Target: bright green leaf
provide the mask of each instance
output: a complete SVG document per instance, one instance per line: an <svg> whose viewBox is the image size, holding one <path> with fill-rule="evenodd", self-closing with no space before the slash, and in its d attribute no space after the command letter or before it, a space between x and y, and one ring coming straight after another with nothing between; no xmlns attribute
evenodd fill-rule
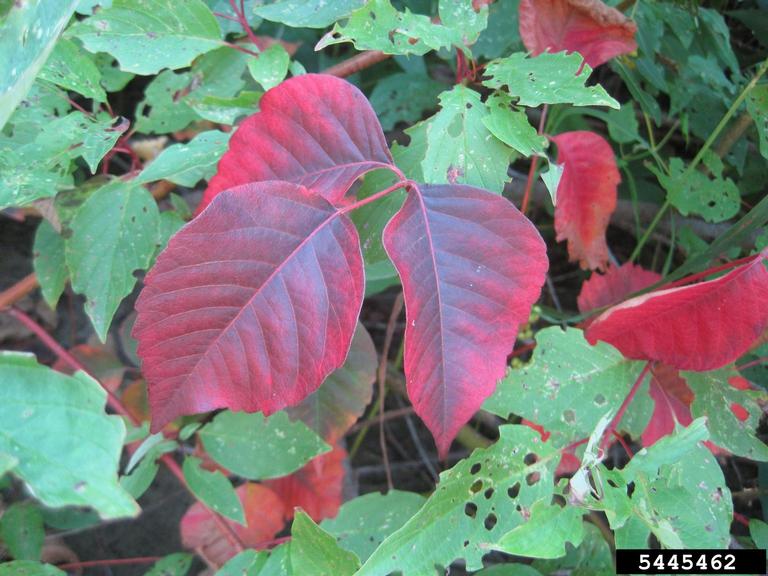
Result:
<svg viewBox="0 0 768 576"><path fill-rule="evenodd" d="M364 4L364 0L335 0L331 2L324 0L277 0L254 7L255 13L266 20L282 23L295 28L323 28L349 15L353 11Z"/></svg>
<svg viewBox="0 0 768 576"><path fill-rule="evenodd" d="M8 507L0 518L0 538L7 548L11 556L17 560L31 560L36 561L40 559L45 536L42 514L39 509L30 502L16 503Z"/></svg>
<svg viewBox="0 0 768 576"><path fill-rule="evenodd" d="M71 273L73 290L87 298L85 307L100 339L104 342L113 316L123 298L131 292L136 282L134 271L146 269L156 248L159 213L155 201L146 189L134 183L114 180L93 193L78 210L71 224L73 233L66 245L66 261Z"/></svg>
<svg viewBox="0 0 768 576"><path fill-rule="evenodd" d="M292 576L289 554L290 550L290 542L286 542L268 551L247 550L230 559L224 566L217 571L215 576Z"/></svg>
<svg viewBox="0 0 768 576"><path fill-rule="evenodd" d="M768 524L758 519L752 518L749 522L750 536L757 547L763 549L768 549Z"/></svg>
<svg viewBox="0 0 768 576"><path fill-rule="evenodd" d="M559 185L559 183L564 171L564 164L559 165L550 161L548 164L548 170L540 172L540 176L545 185L550 195L553 205L556 205L557 201L557 192Z"/></svg>
<svg viewBox="0 0 768 576"><path fill-rule="evenodd" d="M192 554L182 553L176 553L165 557L155 563L151 569L144 576L185 576L190 568L193 558Z"/></svg>
<svg viewBox="0 0 768 576"><path fill-rule="evenodd" d="M610 138L615 142L621 144L626 144L643 141L639 134L639 127L633 101L622 104L620 110L609 110L605 115Z"/></svg>
<svg viewBox="0 0 768 576"><path fill-rule="evenodd" d="M66 576L66 573L51 565L30 561L14 561L0 564L0 576Z"/></svg>
<svg viewBox="0 0 768 576"><path fill-rule="evenodd" d="M193 187L201 180L210 178L215 172L217 163L226 149L231 134L215 130L198 133L192 140L185 144L181 143L174 144L163 150L134 180L138 183L146 183L158 180L164 179L186 187Z"/></svg>
<svg viewBox="0 0 768 576"><path fill-rule="evenodd" d="M170 70L166 70L153 79L144 92L144 98L138 105L136 109L136 122L135 127L137 131L149 134L164 134L184 129L192 122L198 118L197 114L184 100L180 101L178 95L189 88L193 81L189 72L177 73Z"/></svg>
<svg viewBox="0 0 768 576"><path fill-rule="evenodd" d="M552 435L548 442L560 447L590 435L603 415L610 411L616 412L642 370L643 362L627 360L616 349L602 342L592 347L585 339L581 330L570 328L564 331L558 327L548 327L536 333L537 343L532 362L523 369L512 370L499 384L496 391L484 404L483 408L506 419L512 413L543 426ZM638 421L631 430L638 433L643 430L650 416L652 408L650 397L641 389L635 398L632 412L636 413Z"/></svg>
<svg viewBox="0 0 768 576"><path fill-rule="evenodd" d="M106 102L106 93L100 84L101 78L101 72L92 59L92 57L71 40L61 39L56 44L44 67L40 72L39 78L53 83L65 89L74 91L85 97L100 102Z"/></svg>
<svg viewBox="0 0 768 576"><path fill-rule="evenodd" d="M4 127L11 114L30 89L38 73L54 46L55 41L74 12L78 0L40 0L36 2L14 2L2 23L2 33L0 37L0 112L0 130Z"/></svg>
<svg viewBox="0 0 768 576"><path fill-rule="evenodd" d="M568 547L568 553L564 557L552 560L537 560L533 562L532 566L543 574L567 574L571 576L614 576L616 572L614 567L611 549L599 529L591 523L584 523L582 528L584 532L582 544L576 548Z"/></svg>
<svg viewBox="0 0 768 576"><path fill-rule="evenodd" d="M209 455L220 465L238 475L253 480L284 476L297 470L314 457L330 450L329 446L325 443L301 421L291 422L285 412L279 412L265 419L261 413L232 412L227 410L220 413L208 424L199 431L198 435Z"/></svg>
<svg viewBox="0 0 768 576"><path fill-rule="evenodd" d="M80 123L82 130L82 147L77 150L88 165L92 174L96 173L97 168L102 159L114 146L119 138L128 128L129 122L123 119L114 120L105 114L95 118L84 117Z"/></svg>
<svg viewBox="0 0 768 576"><path fill-rule="evenodd" d="M473 185L500 194L509 178L507 174L512 155L512 150L491 135L484 123L488 112L478 93L462 85L458 85L451 90L444 92L440 97L441 110L427 121L427 138L426 153L421 165L425 181L432 183L456 183Z"/></svg>
<svg viewBox="0 0 768 576"><path fill-rule="evenodd" d="M261 85L264 90L268 90L278 85L287 75L290 61L290 57L283 46L277 42L265 50L261 52L257 58L249 59L247 65L251 76Z"/></svg>
<svg viewBox="0 0 768 576"><path fill-rule="evenodd" d="M241 117L255 113L258 109L258 103L263 93L255 91L243 91L235 97L231 98L212 96L205 96L201 99L197 101L188 103L200 117L213 122L224 124L232 125Z"/></svg>
<svg viewBox="0 0 768 576"><path fill-rule="evenodd" d="M768 84L763 84L754 87L747 96L747 109L753 120L757 129L759 140L759 148L761 155L768 160Z"/></svg>
<svg viewBox="0 0 768 576"><path fill-rule="evenodd" d="M334 537L315 524L311 518L301 510L297 510L291 530L290 564L294 574L304 574L316 576L352 576L360 566L360 561L353 553L341 548Z"/></svg>
<svg viewBox="0 0 768 576"><path fill-rule="evenodd" d="M188 457L184 459L183 468L184 476L188 486L195 496L209 508L217 513L245 526L245 517L242 504L228 478L218 470L211 472L201 468L202 461L194 457Z"/></svg>
<svg viewBox="0 0 768 576"><path fill-rule="evenodd" d="M156 74L164 68L176 69L188 66L195 57L221 46L221 33L218 23L208 7L200 0L186 0L182 8L173 0L113 0L112 6L98 11L95 15L70 27L68 34L79 38L87 50L94 52L107 52L118 60L122 70L138 74L149 75Z"/></svg>
<svg viewBox="0 0 768 576"><path fill-rule="evenodd" d="M537 433L527 426L500 426L500 439L487 449L475 450L472 454L441 475L437 488L416 515L384 541L364 564L357 576L385 575L393 571L401 571L403 576L434 574L436 566L448 567L454 560L464 557L468 571L482 568L482 559L501 536L526 523L533 505L539 501L549 502L553 493L553 476L560 454L548 443L542 443Z"/></svg>
<svg viewBox="0 0 768 576"><path fill-rule="evenodd" d="M739 456L760 461L768 461L768 446L755 435L763 412L757 399L765 400L766 393L753 390L741 390L728 383L732 380L738 384L741 379L736 370L725 368L720 370L705 372L683 372L682 375L695 395L690 409L694 418L706 416L712 442ZM739 406L746 411L747 418L743 421L734 414L732 406Z"/></svg>
<svg viewBox="0 0 768 576"><path fill-rule="evenodd" d="M376 84L370 96L370 101L385 131L392 130L398 122L402 122L410 124L421 120L423 112L437 107L437 99L444 86L423 74L403 73L397 73L383 79Z"/></svg>
<svg viewBox="0 0 768 576"><path fill-rule="evenodd" d="M529 521L515 528L506 534L493 547L509 554L538 558L559 558L567 553L566 543L570 543L574 546L579 546L583 537L583 523L582 518L584 511L576 507L567 505L563 507L543 501L538 501L531 508Z"/></svg>
<svg viewBox="0 0 768 576"><path fill-rule="evenodd" d="M492 88L508 87L511 96L518 99L518 105L534 107L544 104L571 104L577 106L603 105L618 109L619 103L608 95L602 87L585 85L591 73L591 69L577 52L568 54L564 52L556 53L545 52L531 58L524 53L516 53L506 58L495 60L487 65L485 75L491 77L482 83L486 86Z"/></svg>
<svg viewBox="0 0 768 576"><path fill-rule="evenodd" d="M50 307L54 309L65 287L68 275L64 257L64 240L61 236L51 225L47 220L42 220L38 226L35 237L33 252L33 266L44 298Z"/></svg>
<svg viewBox="0 0 768 576"><path fill-rule="evenodd" d="M374 493L367 494L344 503L335 518L324 520L320 525L323 530L334 536L341 547L354 553L361 561L365 562L384 539L404 525L424 504L425 498L416 493L393 490L386 494Z"/></svg>
<svg viewBox="0 0 768 576"><path fill-rule="evenodd" d="M164 454L174 451L179 445L174 441L164 439L161 434L155 434L148 437L133 454L126 468L126 475L120 478L120 484L135 500L143 495L153 482L159 469L156 461Z"/></svg>
<svg viewBox="0 0 768 576"><path fill-rule="evenodd" d="M536 154L542 154L547 146L546 138L538 134L536 129L531 125L525 112L511 105L512 100L508 95L502 92L496 92L490 96L487 102L489 114L482 118L483 123L494 136L527 157Z"/></svg>
<svg viewBox="0 0 768 576"><path fill-rule="evenodd" d="M30 355L7 352L0 354L0 425L0 452L12 455L19 462L12 471L29 485L38 499L49 506L81 505L94 507L103 518L132 516L138 513L138 505L117 484L117 470L125 432L123 420L117 416L109 416L105 413L106 393L94 380L82 373L68 376L41 365Z"/></svg>

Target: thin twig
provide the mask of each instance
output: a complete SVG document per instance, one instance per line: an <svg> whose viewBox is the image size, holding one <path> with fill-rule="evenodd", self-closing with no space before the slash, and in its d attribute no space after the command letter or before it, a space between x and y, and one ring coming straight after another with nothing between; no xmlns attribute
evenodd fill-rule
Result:
<svg viewBox="0 0 768 576"><path fill-rule="evenodd" d="M10 307L40 286L35 273L33 272L25 277L21 280L4 291L0 292L0 310Z"/></svg>
<svg viewBox="0 0 768 576"><path fill-rule="evenodd" d="M653 362L647 361L640 374L631 388L621 405L617 413L606 430L603 435L602 447L605 452L607 444L610 440L611 436L613 436L625 413L645 379L651 368Z"/></svg>
<svg viewBox="0 0 768 576"><path fill-rule="evenodd" d="M344 78L385 60L392 56L379 51L368 51L361 53L330 67L322 71L322 73L339 77Z"/></svg>
<svg viewBox="0 0 768 576"><path fill-rule="evenodd" d="M379 407L379 431L381 451L386 473L388 488L390 492L393 488L393 484L384 429L384 421L382 418L384 406L384 400L386 393L386 377L389 351L394 333L396 323L403 309L404 303L404 298L402 290L396 298L392 308L385 333L385 338L382 350L382 354L377 372L378 390L380 400Z"/></svg>
<svg viewBox="0 0 768 576"><path fill-rule="evenodd" d="M539 157L537 155L532 158L529 170L522 202L521 209L522 213L526 215L528 208L532 189L536 174ZM544 104L540 118L537 132L539 136L544 133L548 111L548 104Z"/></svg>
<svg viewBox="0 0 768 576"><path fill-rule="evenodd" d="M163 557L155 556L148 556L146 557L140 557L116 559L107 559L87 561L67 563L56 566L61 570L72 570L91 567L130 565L155 563Z"/></svg>
<svg viewBox="0 0 768 576"><path fill-rule="evenodd" d="M240 7L237 6L236 0L229 0L229 3L239 22L244 32L245 32L252 44L258 48L258 40L255 36L245 15L244 5L244 1L240 0Z"/></svg>

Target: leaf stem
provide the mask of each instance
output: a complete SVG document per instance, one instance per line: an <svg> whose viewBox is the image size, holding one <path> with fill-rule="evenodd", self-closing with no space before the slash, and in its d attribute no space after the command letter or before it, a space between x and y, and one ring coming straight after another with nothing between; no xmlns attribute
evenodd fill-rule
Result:
<svg viewBox="0 0 768 576"><path fill-rule="evenodd" d="M382 350L382 354L377 371L378 392L380 397L378 416L379 434L379 438L383 461L387 479L388 491L392 491L394 487L392 477L384 428L383 412L385 403L384 401L386 393L386 378L388 358L397 320L402 312L404 305L404 296L401 290L394 302L388 321L385 333L385 338Z"/></svg>
<svg viewBox="0 0 768 576"><path fill-rule="evenodd" d="M521 212L525 215L528 209L533 184L536 174L539 156L537 155L532 157L521 206ZM537 131L539 135L543 134L549 109L549 104L544 104L542 110Z"/></svg>
<svg viewBox="0 0 768 576"><path fill-rule="evenodd" d="M322 73L338 77L345 78L351 75L385 60L392 56L379 51L367 51L361 53L330 67L322 71Z"/></svg>
<svg viewBox="0 0 768 576"><path fill-rule="evenodd" d="M665 200L659 211L658 211L638 242L629 259L633 263L639 255L642 249L652 233L666 212L671 206L669 200Z"/></svg>
<svg viewBox="0 0 768 576"><path fill-rule="evenodd" d="M688 276L676 281L663 286L664 289L674 288L690 284L700 279L725 270L728 270L753 261L759 257L759 254L755 254L723 264L719 266L712 267L698 273Z"/></svg>
<svg viewBox="0 0 768 576"><path fill-rule="evenodd" d="M372 195L345 206L339 210L339 213L344 214L359 208L377 200L399 189L414 186L414 182L404 177L398 170L399 175L402 179L391 186Z"/></svg>
<svg viewBox="0 0 768 576"><path fill-rule="evenodd" d="M116 559L105 559L68 563L55 566L61 570L73 570L91 567L130 565L155 563L163 557L155 556L148 556L146 557L140 557Z"/></svg>
<svg viewBox="0 0 768 576"><path fill-rule="evenodd" d="M651 368L653 362L647 361L644 367L619 408L617 413L606 430L604 432L601 444L604 451L607 447L607 444L619 425L626 411L633 400L645 379Z"/></svg>
<svg viewBox="0 0 768 576"><path fill-rule="evenodd" d="M236 0L229 0L230 6L245 33L252 44L258 48L258 40L255 36L245 15L244 4L244 0L240 0L240 7L237 6Z"/></svg>
<svg viewBox="0 0 768 576"><path fill-rule="evenodd" d="M40 285L34 272L25 277L21 280L4 291L0 292L0 311L14 304L28 294L35 290Z"/></svg>

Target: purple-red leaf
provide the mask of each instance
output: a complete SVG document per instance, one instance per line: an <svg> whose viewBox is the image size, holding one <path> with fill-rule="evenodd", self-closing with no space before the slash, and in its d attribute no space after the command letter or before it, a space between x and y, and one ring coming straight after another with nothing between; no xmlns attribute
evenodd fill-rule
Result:
<svg viewBox="0 0 768 576"><path fill-rule="evenodd" d="M558 148L557 163L563 165L563 173L558 186L555 213L555 227L558 241L567 240L570 261L579 261L582 268L603 269L608 261L608 250L605 235L611 215L615 209L617 200L617 187L621 180L611 146L603 137L588 131L574 131L561 134L552 138Z"/></svg>
<svg viewBox="0 0 768 576"><path fill-rule="evenodd" d="M692 285L652 292L626 301L607 310L593 322L584 334L591 345L601 340L614 346L627 358L659 361L681 370L705 371L719 368L734 361L746 352L768 326L768 273L763 262L768 250L752 261L717 279Z"/></svg>
<svg viewBox="0 0 768 576"><path fill-rule="evenodd" d="M364 290L363 267L357 232L352 222L324 199L297 185L279 181L241 186L221 194L209 208L175 235L148 275L136 306L138 316L134 331L148 384L154 432L178 416L224 408L269 414L302 401L344 362L355 328Z"/></svg>
<svg viewBox="0 0 768 576"><path fill-rule="evenodd" d="M545 51L556 52L564 51L580 53L590 67L594 68L616 56L634 51L638 47L635 41L636 25L622 13L598 0L521 0L519 7L519 31L525 47L535 55Z"/></svg>
<svg viewBox="0 0 768 576"><path fill-rule="evenodd" d="M416 411L433 433L441 456L445 455L456 434L494 390L497 382L505 374L507 354L513 349L519 324L528 320L531 305L538 299L548 265L545 244L532 224L508 201L487 191L463 185L423 186L412 188L403 206L386 227L383 238L385 249L397 268L403 284L407 319L405 338L405 371L409 395Z"/></svg>
<svg viewBox="0 0 768 576"><path fill-rule="evenodd" d="M375 168L395 169L379 121L365 96L353 84L329 75L308 74L292 78L270 90L260 99L260 111L243 121L230 140L229 148L219 163L217 174L211 180L198 210L204 209L219 192L242 184L272 180L289 181L303 185L334 203L339 203L356 178Z"/></svg>
<svg viewBox="0 0 768 576"><path fill-rule="evenodd" d="M610 266L604 274L593 273L591 277L583 284L577 300L578 309L581 313L619 303L631 294L639 291L661 280L662 276L652 271L645 270L640 266L628 262L619 267Z"/></svg>

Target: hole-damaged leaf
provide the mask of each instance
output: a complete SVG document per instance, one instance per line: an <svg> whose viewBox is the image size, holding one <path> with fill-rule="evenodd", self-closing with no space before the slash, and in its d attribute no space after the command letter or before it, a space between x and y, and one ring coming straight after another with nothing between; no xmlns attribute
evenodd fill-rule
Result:
<svg viewBox="0 0 768 576"><path fill-rule="evenodd" d="M764 251L752 261L717 279L687 286L656 291L629 300L606 311L593 322L584 334L591 345L600 340L610 343L628 358L659 361L679 369L698 371L712 370L733 362L746 352L755 341L768 327L768 273L763 262L768 252Z"/></svg>
<svg viewBox="0 0 768 576"><path fill-rule="evenodd" d="M594 68L616 56L632 52L638 48L635 41L636 25L622 13L598 0L521 0L519 8L519 30L525 47L535 55L546 51L557 52L565 50L569 52L579 52L590 66Z"/></svg>
<svg viewBox="0 0 768 576"><path fill-rule="evenodd" d="M356 325L364 291L363 266L358 237L352 222L322 198L301 187L284 181L246 185L222 194L209 208L175 235L149 274L136 305L138 317L133 331L147 381L155 431L179 416L225 407L234 410L261 411L266 415L298 403L320 386L324 379L344 362Z"/></svg>
<svg viewBox="0 0 768 576"><path fill-rule="evenodd" d="M583 284L577 300L579 311L583 313L606 306L610 306L619 303L632 293L637 292L661 280L662 276L652 271L648 271L637 265L628 262L619 267L609 267L605 274L594 274Z"/></svg>
<svg viewBox="0 0 768 576"><path fill-rule="evenodd" d="M333 76L309 74L287 80L266 93L260 101L260 111L244 121L231 138L229 148L220 161L217 175L211 179L200 206L201 211L219 192L242 184L270 180L283 180L302 184L332 202L337 202L343 197L356 178L375 168L394 168L378 119L364 95L354 85Z"/></svg>
<svg viewBox="0 0 768 576"><path fill-rule="evenodd" d="M405 370L409 395L417 412L431 430L441 454L445 455L455 435L493 391L506 369L506 357L514 345L519 324L527 320L531 305L537 300L548 265L545 244L532 224L505 199L484 190L462 185L422 186L412 188L404 205L387 226L383 237L385 248L398 270L404 288L407 318L405 337Z"/></svg>
<svg viewBox="0 0 768 576"><path fill-rule="evenodd" d="M564 167L557 191L557 202L555 210L555 225L558 241L567 240L570 261L579 261L582 268L603 269L608 261L608 250L605 235L611 215L615 209L617 200L617 188L621 179L611 146L603 137L588 131L574 131L561 134L552 138L558 148L557 164Z"/></svg>

